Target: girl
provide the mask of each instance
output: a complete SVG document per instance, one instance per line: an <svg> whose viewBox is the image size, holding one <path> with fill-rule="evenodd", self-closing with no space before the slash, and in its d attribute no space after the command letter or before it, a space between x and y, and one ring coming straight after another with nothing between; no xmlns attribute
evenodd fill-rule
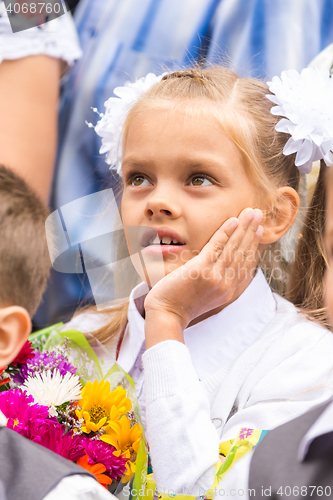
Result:
<svg viewBox="0 0 333 500"><path fill-rule="evenodd" d="M156 252L162 254L165 274L140 301L145 283L135 288L130 296L128 311L124 307L112 311L111 322L94 333L115 355L118 348L118 362L134 379L150 448L157 489L170 489L198 495L210 488L213 482L219 450L219 442L234 438L242 426L260 429L271 429L328 399L332 394L333 339L331 333L316 322L310 309L321 310L321 303L310 301L311 287L321 282L325 262L316 244L321 218L314 220L310 213L290 283L292 293L297 283L297 305L308 304L302 314L293 304L271 291L259 266L263 262L266 247L278 241L294 223L299 205L298 189L299 176L294 154L285 156L282 151L290 135L275 130L278 119L272 114L267 85L256 80L241 78L227 69L212 68L181 71L166 75L131 106L122 131L123 155L121 170L124 182L121 209L123 226L149 227L152 237L142 241L143 250L152 260L146 271L151 277L160 273ZM75 318L70 326L88 331L94 320L92 315L86 314ZM305 168L314 157L301 150L296 159ZM314 206L324 201L320 186L314 196ZM302 259L307 263L308 277L302 267ZM270 264L274 264L279 254L273 254ZM110 116L105 116L104 128Z"/></svg>
<svg viewBox="0 0 333 500"><path fill-rule="evenodd" d="M230 472L224 476L215 496L215 500L223 496L228 496L234 491L234 498L241 498L247 500L257 494L262 498L263 489L267 492L265 496L269 498L286 498L291 484L294 498L298 494L297 487L303 496L311 496L318 486L316 498L320 495L320 490L331 483L332 475L332 464L331 460L332 444L331 437L333 429L333 401L331 401L327 408L325 404L311 412L305 414L288 423L269 435L269 440L265 440L263 444L255 453L249 453L235 464ZM328 266L325 277L325 300L331 325L333 325L333 169L329 169L326 178L326 190L325 245L327 254ZM294 443L288 442L288 448L280 447L278 453L272 446L272 440L282 439L286 444L292 434ZM318 465L321 471L318 475ZM311 495L306 493L311 490Z"/></svg>

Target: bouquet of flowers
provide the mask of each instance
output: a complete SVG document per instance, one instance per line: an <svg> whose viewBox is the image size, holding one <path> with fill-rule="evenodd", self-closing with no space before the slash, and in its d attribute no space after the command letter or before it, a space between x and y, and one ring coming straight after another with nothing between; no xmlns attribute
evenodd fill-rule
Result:
<svg viewBox="0 0 333 500"><path fill-rule="evenodd" d="M27 341L14 361L7 367L0 370L0 409L7 419L7 426L27 438L78 464L94 475L99 482L111 491L117 493L132 477L136 470L139 483L141 471L146 467L147 451L139 416L133 381L116 363L104 377L98 360L93 350L82 333L73 330L54 334L52 341L43 342L43 334L34 335L34 342Z"/></svg>
<svg viewBox="0 0 333 500"><path fill-rule="evenodd" d="M27 341L14 361L0 372L0 404L0 409L7 419L7 426L27 438L78 464L94 475L98 481L110 491L124 499L130 495L133 499L148 500L167 499L170 495L157 492L153 475L148 464L148 451L139 415L139 410L132 379L115 363L103 377L102 368L93 348L95 339L91 338L89 342L83 334L73 330L58 333L54 328L51 337L48 331L37 332ZM204 499L211 499L215 488L227 470L242 456L254 448L267 432L242 427L236 439L220 443L220 459L216 465L216 475L212 488L204 495ZM195 495L176 495L179 500L195 500ZM124 489L133 477L133 485Z"/></svg>

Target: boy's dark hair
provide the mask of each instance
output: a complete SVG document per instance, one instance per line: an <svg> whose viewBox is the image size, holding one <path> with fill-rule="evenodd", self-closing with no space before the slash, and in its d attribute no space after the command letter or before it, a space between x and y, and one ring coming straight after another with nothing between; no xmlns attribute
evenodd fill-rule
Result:
<svg viewBox="0 0 333 500"><path fill-rule="evenodd" d="M41 299L49 273L51 265L47 247L45 232L45 221L48 215L48 211L38 196L22 178L9 169L0 165L0 307L15 305L23 306L31 316L35 313Z"/></svg>

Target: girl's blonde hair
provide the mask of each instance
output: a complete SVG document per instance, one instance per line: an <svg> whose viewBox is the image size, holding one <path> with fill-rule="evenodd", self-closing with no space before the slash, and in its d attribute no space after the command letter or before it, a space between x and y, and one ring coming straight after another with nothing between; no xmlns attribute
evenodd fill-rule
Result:
<svg viewBox="0 0 333 500"><path fill-rule="evenodd" d="M275 215L277 188L288 185L298 191L300 175L295 165L295 155L284 156L283 148L290 135L275 131L275 127L280 118L272 115L270 111L272 104L266 96L270 92L265 82L250 78L240 78L231 70L220 67L211 67L204 69L198 67L165 75L162 80L141 96L131 109L125 121L123 132L123 144L126 145L126 138L133 119L152 109L166 108L172 113L180 109L194 117L196 112L208 114L232 140L242 155L245 166L256 188L267 215ZM324 223L324 210L325 196L323 186L324 165L306 218L303 233L297 252L297 257L291 273L287 291L285 286L289 279L284 279L281 292L312 319L326 323L322 294L322 279L325 268L325 260L322 239ZM110 323L93 333L104 343L123 328L126 322L128 303L110 310L112 315ZM263 261L266 269L270 270L272 263ZM278 243L273 245L273 250L277 250ZM284 271L289 275L286 265ZM269 281L271 274L268 270L268 277Z"/></svg>

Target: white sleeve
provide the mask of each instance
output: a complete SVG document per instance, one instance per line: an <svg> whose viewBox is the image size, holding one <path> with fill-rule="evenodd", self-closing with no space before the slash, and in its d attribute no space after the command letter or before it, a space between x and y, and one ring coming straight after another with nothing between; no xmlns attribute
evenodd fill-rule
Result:
<svg viewBox="0 0 333 500"><path fill-rule="evenodd" d="M45 496L43 500L112 500L116 500L116 497L110 493L94 479L88 476L78 474L69 476L60 481L56 487L49 493Z"/></svg>
<svg viewBox="0 0 333 500"><path fill-rule="evenodd" d="M3 0L0 0L0 63L4 60L12 60L34 55L39 55L44 54L56 58L63 59L69 66L83 55L80 46L74 22L70 12L68 12L53 20L46 23L39 28L35 27L22 31L13 34Z"/></svg>
<svg viewBox="0 0 333 500"><path fill-rule="evenodd" d="M184 344L171 340L160 343L147 350L143 356L146 397L146 413L147 435L157 489L161 492L172 489L174 493L199 496L205 493L213 484L215 473L215 465L219 460L219 438L215 428L210 419L210 407L208 398L194 370L188 349Z"/></svg>

